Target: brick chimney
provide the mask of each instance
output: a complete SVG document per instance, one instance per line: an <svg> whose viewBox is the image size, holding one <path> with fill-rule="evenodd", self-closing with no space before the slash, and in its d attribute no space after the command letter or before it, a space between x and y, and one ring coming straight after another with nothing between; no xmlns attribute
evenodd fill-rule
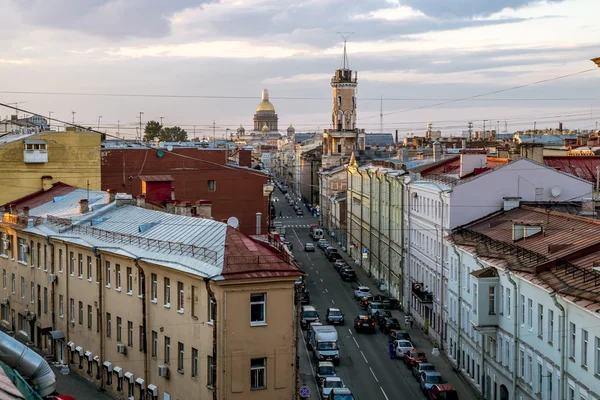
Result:
<svg viewBox="0 0 600 400"><path fill-rule="evenodd" d="M29 217L30 211L30 207L26 206L24 206L23 209L23 214L25 217Z"/></svg>
<svg viewBox="0 0 600 400"><path fill-rule="evenodd" d="M462 149L460 152L460 168L459 175L461 178L472 173L477 169L486 168L487 166L487 149Z"/></svg>
<svg viewBox="0 0 600 400"><path fill-rule="evenodd" d="M116 205L117 207L121 207L127 205L131 205L136 206L137 202L130 194L122 193L117 193L115 197Z"/></svg>
<svg viewBox="0 0 600 400"><path fill-rule="evenodd" d="M196 214L197 216L202 218L211 219L212 217L212 202L209 200L198 200L196 203Z"/></svg>
<svg viewBox="0 0 600 400"><path fill-rule="evenodd" d="M146 199L144 194L141 194L137 196L137 207L144 208L146 207Z"/></svg>
<svg viewBox="0 0 600 400"><path fill-rule="evenodd" d="M113 203L111 202L115 201L115 192L113 190L109 189L106 190L107 196L106 201L109 203Z"/></svg>
<svg viewBox="0 0 600 400"><path fill-rule="evenodd" d="M252 168L252 162L251 151L249 150L244 149L240 149L238 153L238 163L240 166Z"/></svg>
<svg viewBox="0 0 600 400"><path fill-rule="evenodd" d="M87 199L80 199L79 202L79 208L80 214L84 214L88 212L89 212L89 204Z"/></svg>
<svg viewBox="0 0 600 400"><path fill-rule="evenodd" d="M185 216L192 216L192 206L191 202L182 202L175 205L175 214Z"/></svg>
<svg viewBox="0 0 600 400"><path fill-rule="evenodd" d="M165 203L165 212L171 214L175 214L175 201L173 200L166 200Z"/></svg>

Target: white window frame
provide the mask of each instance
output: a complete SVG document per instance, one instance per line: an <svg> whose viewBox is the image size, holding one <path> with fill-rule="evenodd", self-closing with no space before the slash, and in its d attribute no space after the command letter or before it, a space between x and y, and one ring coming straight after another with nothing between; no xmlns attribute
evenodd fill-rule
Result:
<svg viewBox="0 0 600 400"><path fill-rule="evenodd" d="M178 281L177 288L178 286L178 312L183 314L184 310L185 298L184 287L184 283Z"/></svg>
<svg viewBox="0 0 600 400"><path fill-rule="evenodd" d="M70 313L71 311L70 320L71 324L75 325L75 300L72 298L70 298Z"/></svg>
<svg viewBox="0 0 600 400"><path fill-rule="evenodd" d="M121 268L120 264L115 264L115 290L120 291L121 291Z"/></svg>
<svg viewBox="0 0 600 400"><path fill-rule="evenodd" d="M19 248L18 255L18 262L27 264L27 252L28 246L26 240L21 238L18 238L18 250Z"/></svg>
<svg viewBox="0 0 600 400"><path fill-rule="evenodd" d="M92 266L93 265L91 256L87 256L87 280L91 282L92 280L93 269Z"/></svg>
<svg viewBox="0 0 600 400"><path fill-rule="evenodd" d="M496 291L496 286L492 285L488 287L488 314L491 315L496 315L497 310Z"/></svg>
<svg viewBox="0 0 600 400"><path fill-rule="evenodd" d="M128 295L132 295L133 285L133 272L132 267L127 267L127 293Z"/></svg>
<svg viewBox="0 0 600 400"><path fill-rule="evenodd" d="M111 268L110 261L107 260L105 263L106 288L111 288Z"/></svg>
<svg viewBox="0 0 600 400"><path fill-rule="evenodd" d="M267 388L266 376L267 358L256 358L251 360L250 374L251 374L250 380L250 384L251 390L263 389Z"/></svg>
<svg viewBox="0 0 600 400"><path fill-rule="evenodd" d="M64 318L64 298L62 294L60 294L59 297L59 316L60 318Z"/></svg>
<svg viewBox="0 0 600 400"><path fill-rule="evenodd" d="M177 369L179 373L184 373L184 365L185 361L184 354L185 354L184 350L184 344L180 342L178 342L178 365Z"/></svg>
<svg viewBox="0 0 600 400"><path fill-rule="evenodd" d="M250 326L261 326L266 325L266 292L260 293L254 293L250 294ZM252 312L253 306L262 306L262 319L253 320L253 314ZM257 296L262 296L262 299L260 300L257 299ZM253 301L253 295L256 298Z"/></svg>
<svg viewBox="0 0 600 400"><path fill-rule="evenodd" d="M588 350L589 334L587 330L583 329L581 329L581 365L582 366L587 368L588 362Z"/></svg>
<svg viewBox="0 0 600 400"><path fill-rule="evenodd" d="M170 307L170 298L171 289L170 282L170 278L166 277L164 277L163 287L164 295L164 306L168 308L169 307Z"/></svg>
<svg viewBox="0 0 600 400"><path fill-rule="evenodd" d="M191 374L192 378L198 378L198 351L196 348L192 348L191 368Z"/></svg>
<svg viewBox="0 0 600 400"><path fill-rule="evenodd" d="M151 283L151 300L153 303L157 303L157 285L158 287L157 279L157 275L153 273L151 275L152 282Z"/></svg>
<svg viewBox="0 0 600 400"><path fill-rule="evenodd" d="M568 332L569 338L568 353L570 358L574 360L575 359L576 343L576 324L572 322L569 322L569 330Z"/></svg>

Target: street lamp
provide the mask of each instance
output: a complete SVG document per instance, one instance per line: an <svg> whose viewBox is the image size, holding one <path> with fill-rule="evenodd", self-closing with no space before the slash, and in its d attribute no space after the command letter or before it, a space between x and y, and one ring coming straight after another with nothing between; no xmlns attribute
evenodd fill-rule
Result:
<svg viewBox="0 0 600 400"><path fill-rule="evenodd" d="M102 116L100 116L99 115L98 120L97 130L100 130L100 123Z"/></svg>

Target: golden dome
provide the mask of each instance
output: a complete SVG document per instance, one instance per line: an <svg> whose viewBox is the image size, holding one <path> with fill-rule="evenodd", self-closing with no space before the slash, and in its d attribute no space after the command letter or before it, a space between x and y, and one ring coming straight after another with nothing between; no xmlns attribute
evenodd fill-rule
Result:
<svg viewBox="0 0 600 400"><path fill-rule="evenodd" d="M262 100L259 104L256 109L256 112L275 112L275 109L273 105L269 100L269 94L267 89L264 89L262 93Z"/></svg>

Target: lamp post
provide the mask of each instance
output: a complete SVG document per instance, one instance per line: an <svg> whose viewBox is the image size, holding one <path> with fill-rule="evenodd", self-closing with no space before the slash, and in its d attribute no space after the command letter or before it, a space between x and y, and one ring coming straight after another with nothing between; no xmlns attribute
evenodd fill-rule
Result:
<svg viewBox="0 0 600 400"><path fill-rule="evenodd" d="M145 113L143 112L139 112L139 139L141 143L142 137L142 115Z"/></svg>
<svg viewBox="0 0 600 400"><path fill-rule="evenodd" d="M97 130L100 130L100 123L102 116L100 116L99 115L98 120Z"/></svg>
<svg viewBox="0 0 600 400"><path fill-rule="evenodd" d="M50 130L51 126L51 116L53 112L51 111L49 111L48 126L48 130Z"/></svg>

